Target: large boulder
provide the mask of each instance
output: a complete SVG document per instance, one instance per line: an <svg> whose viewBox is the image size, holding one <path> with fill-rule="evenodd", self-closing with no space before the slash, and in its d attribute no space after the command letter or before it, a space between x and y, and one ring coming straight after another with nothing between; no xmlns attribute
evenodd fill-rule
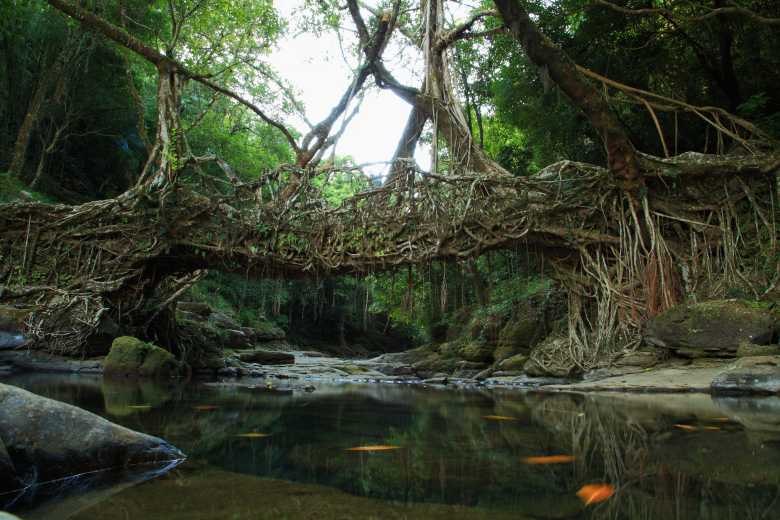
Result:
<svg viewBox="0 0 780 520"><path fill-rule="evenodd" d="M134 431L110 422L96 415L71 405L39 396L16 387L0 384L0 443L8 456L4 461L13 467L13 477L26 485L49 481L91 471L115 468L123 468L134 464L177 460L185 457L178 449L161 439ZM0 486L0 493L14 489ZM0 465L4 457L0 452Z"/></svg>
<svg viewBox="0 0 780 520"><path fill-rule="evenodd" d="M124 336L115 339L109 353L104 362L104 376L111 377L121 376L163 378L169 378L175 375L179 369L179 364L171 353L154 345L146 343L136 338L128 336Z"/></svg>
<svg viewBox="0 0 780 520"><path fill-rule="evenodd" d="M645 326L644 339L647 344L672 350L677 354L686 357L726 357L735 356L739 345L745 342L764 346L772 341L776 324L776 320L771 313L752 303L740 300L718 300L677 306L649 320Z"/></svg>
<svg viewBox="0 0 780 520"><path fill-rule="evenodd" d="M496 348L493 354L494 359L498 362L521 353L527 353L541 337L544 326L543 320L536 308L528 301L524 301L516 307L511 318L500 331Z"/></svg>

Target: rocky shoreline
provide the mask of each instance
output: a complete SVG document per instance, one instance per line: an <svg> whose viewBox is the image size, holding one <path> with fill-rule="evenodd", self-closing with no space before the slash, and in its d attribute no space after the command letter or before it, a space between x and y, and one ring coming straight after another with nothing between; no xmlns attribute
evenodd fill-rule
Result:
<svg viewBox="0 0 780 520"><path fill-rule="evenodd" d="M0 377L19 371L103 374L112 377L182 377L228 384L271 385L284 381L315 390L318 383L375 383L530 388L555 392L620 392L667 393L696 392L718 394L780 394L780 347L777 343L780 325L777 310L741 300L719 300L675 307L649 321L644 331L642 347L615 356L604 364L579 374L543 371L536 364L528 342L521 339L515 346L504 340L498 344L503 357L492 364L463 359L458 349L445 350L448 344L425 346L405 352L383 354L369 359L349 359L293 346L286 342L284 332L272 325L259 330L245 327L201 304L185 304L179 311L186 337L199 339L205 346L201 350L204 354L189 365L179 367L169 352L131 337L115 338L108 355L79 360L51 355L21 347L0 349ZM546 348L543 340L537 348Z"/></svg>

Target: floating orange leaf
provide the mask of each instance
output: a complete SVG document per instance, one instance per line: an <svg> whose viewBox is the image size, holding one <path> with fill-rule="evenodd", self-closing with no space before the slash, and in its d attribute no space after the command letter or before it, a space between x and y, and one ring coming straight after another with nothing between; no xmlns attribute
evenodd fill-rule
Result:
<svg viewBox="0 0 780 520"><path fill-rule="evenodd" d="M513 417L497 415L487 415L482 417L485 419L499 421L516 421L520 419Z"/></svg>
<svg viewBox="0 0 780 520"><path fill-rule="evenodd" d="M195 406L194 409L198 411L210 411L214 410L218 408L218 406L214 405L198 405L200 406Z"/></svg>
<svg viewBox="0 0 780 520"><path fill-rule="evenodd" d="M589 484L582 487L577 493L578 496L586 506L604 501L610 498L615 492L614 486L607 484Z"/></svg>
<svg viewBox="0 0 780 520"><path fill-rule="evenodd" d="M721 428L716 426L706 426L702 428L708 431L717 431L721 430Z"/></svg>
<svg viewBox="0 0 780 520"><path fill-rule="evenodd" d="M247 432L249 433L236 434L237 437L254 439L257 438L263 438L271 436L271 434L267 433L251 432Z"/></svg>
<svg viewBox="0 0 780 520"><path fill-rule="evenodd" d="M525 464L532 465L559 464L573 462L575 459L575 457L570 455L552 455L548 456L535 456L523 458L522 460Z"/></svg>
<svg viewBox="0 0 780 520"><path fill-rule="evenodd" d="M386 445L369 445L367 446L360 446L356 447L348 448L344 451L355 452L367 452L386 451L400 449L400 446Z"/></svg>
<svg viewBox="0 0 780 520"><path fill-rule="evenodd" d="M673 426L676 428L681 429L687 431L696 431L699 429L696 427L691 425L683 424L674 424Z"/></svg>
<svg viewBox="0 0 780 520"><path fill-rule="evenodd" d="M714 418L708 419L709 421L718 422L729 422L732 420L728 417L716 417Z"/></svg>

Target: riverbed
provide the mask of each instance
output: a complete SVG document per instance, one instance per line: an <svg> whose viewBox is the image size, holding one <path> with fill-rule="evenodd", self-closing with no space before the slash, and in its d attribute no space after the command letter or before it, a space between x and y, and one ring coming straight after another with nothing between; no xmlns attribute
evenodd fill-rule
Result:
<svg viewBox="0 0 780 520"><path fill-rule="evenodd" d="M780 486L780 397L718 397L697 393L671 395L556 393L495 388L439 388L398 383L297 385L293 382L263 380L187 383L160 383L124 380L112 382L88 375L21 374L1 380L45 396L71 403L133 429L165 438L189 455L185 462L161 468L140 468L35 488L24 495L0 499L23 519L376 518L665 518L739 519L775 517ZM580 490L590 484L610 491L588 504Z"/></svg>

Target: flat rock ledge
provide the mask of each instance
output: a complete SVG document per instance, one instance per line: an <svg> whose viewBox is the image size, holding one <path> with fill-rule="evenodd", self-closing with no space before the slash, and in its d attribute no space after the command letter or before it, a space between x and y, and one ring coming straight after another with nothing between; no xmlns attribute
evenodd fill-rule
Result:
<svg viewBox="0 0 780 520"><path fill-rule="evenodd" d="M687 365L676 364L638 371L629 371L610 376L572 383L548 385L542 388L548 391L573 392L679 393L706 393L719 395L780 394L780 356L758 356L741 358L736 360L705 360L695 361Z"/></svg>

